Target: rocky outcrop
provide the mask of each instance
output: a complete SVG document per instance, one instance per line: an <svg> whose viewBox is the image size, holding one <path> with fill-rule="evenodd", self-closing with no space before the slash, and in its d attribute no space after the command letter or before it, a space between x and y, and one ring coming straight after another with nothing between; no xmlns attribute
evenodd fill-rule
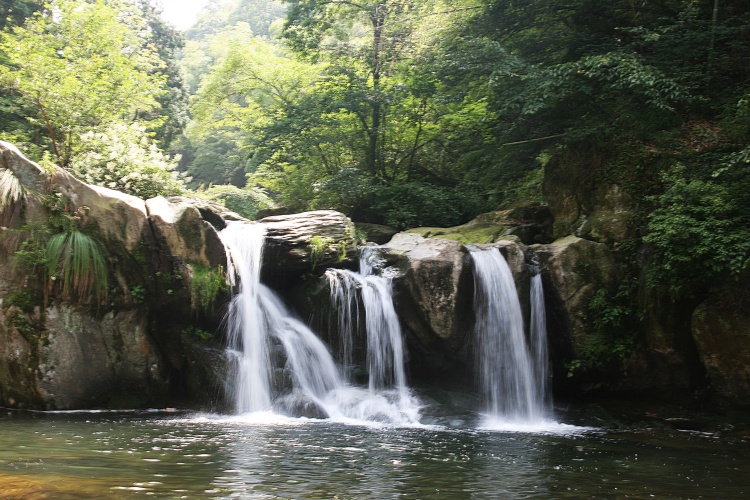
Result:
<svg viewBox="0 0 750 500"><path fill-rule="evenodd" d="M636 200L623 186L627 179L619 179L610 172L616 172L616 158L610 158L608 153L600 150L594 145L568 149L565 153L554 156L546 165L543 187L549 208L554 218L554 238L559 239L571 235L611 245L622 242L634 235L632 220L637 209Z"/></svg>
<svg viewBox="0 0 750 500"><path fill-rule="evenodd" d="M705 367L709 381L720 397L737 405L750 406L750 305L748 293L750 289L750 273L745 273L737 283L729 283L698 306L692 314L692 333L702 362Z"/></svg>
<svg viewBox="0 0 750 500"><path fill-rule="evenodd" d="M264 251L264 266L269 272L283 275L309 272L316 268L323 268L334 266L352 265L356 260L356 250L355 227L351 220L341 213L331 210L321 210L296 214L267 217L261 220L267 230Z"/></svg>
<svg viewBox="0 0 750 500"><path fill-rule="evenodd" d="M463 244L482 244L498 242L504 240L517 241L526 245L552 242L552 226L553 218L548 206L529 206L520 208L491 212L482 214L465 224L456 227L444 228L425 227L411 229L406 232L419 234L424 237L445 239L457 241Z"/></svg>
<svg viewBox="0 0 750 500"><path fill-rule="evenodd" d="M183 200L168 201L161 199L148 203L129 195L83 183L61 169L43 170L6 143L0 143L1 168L9 170L22 188L23 196L12 203L22 208L2 231L0 260L0 406L54 409L102 407L136 407L174 403L203 404L209 399L205 393L189 390L195 373L207 371L196 365L209 359L186 361L185 355L196 341L188 333L197 327L212 329L219 321L191 308L191 265L217 269L226 264L224 250L214 227L202 217L200 209ZM105 301L89 296L64 296L47 276L41 256L48 235L67 230L65 224L94 239L106 259L108 287Z"/></svg>
<svg viewBox="0 0 750 500"><path fill-rule="evenodd" d="M178 256L182 260L188 263L198 264L210 268L220 267L227 269L226 252L217 231L226 225L223 219L219 217L213 224L204 219L203 213L192 200L185 198L173 198L169 200L162 197L157 197L146 201L150 222L159 247L169 255Z"/></svg>
<svg viewBox="0 0 750 500"><path fill-rule="evenodd" d="M597 291L602 290L610 291L616 289L621 277L614 255L606 245L573 236L568 236L550 244L534 249L541 267L545 269L546 289L555 296L557 307L556 321L569 336L574 355L580 355L592 327L586 321L589 305Z"/></svg>
<svg viewBox="0 0 750 500"><path fill-rule="evenodd" d="M412 349L412 363L425 374L446 374L458 367L465 370L470 367L473 354L473 331L475 316L473 304L474 296L473 264L467 247L456 241L439 238L425 238L415 233L399 233L387 244L380 247L381 254L389 264L398 269L399 273L394 279L395 304ZM524 248L513 241L502 241L492 245L500 249L512 269L521 297L528 297L528 274L525 263Z"/></svg>

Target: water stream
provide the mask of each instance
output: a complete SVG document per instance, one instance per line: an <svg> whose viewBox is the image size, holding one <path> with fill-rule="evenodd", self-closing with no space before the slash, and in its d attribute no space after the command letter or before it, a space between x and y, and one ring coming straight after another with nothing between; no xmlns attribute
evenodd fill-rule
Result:
<svg viewBox="0 0 750 500"><path fill-rule="evenodd" d="M229 269L239 277L238 290L230 305L227 321L229 336L228 354L235 367L233 390L236 414L271 411L343 420L387 422L393 424L412 424L417 422L419 407L406 388L401 331L392 301L389 280L379 277L364 277L360 283L353 273L349 278L360 286L367 313L369 388L365 390L355 386L343 376L327 347L306 325L294 317L275 293L260 282L260 265L265 233L262 224L231 223L220 234L228 249L232 263ZM283 385L283 380L275 379L276 356L270 356L272 345L282 346L286 372L293 386L274 391L270 388ZM358 322L358 318L345 321Z"/></svg>
<svg viewBox="0 0 750 500"><path fill-rule="evenodd" d="M471 256L474 262L476 323L475 332L479 370L479 384L486 403L486 425L492 427L501 426L507 423L526 425L533 425L547 421L548 413L545 403L543 379L547 376L535 373L535 368L546 368L546 343L536 337L547 337L539 318L534 321L535 356L532 356L525 334L522 310L511 270L500 252L497 248L471 250ZM535 316L541 316L538 303L535 310Z"/></svg>
<svg viewBox="0 0 750 500"><path fill-rule="evenodd" d="M390 282L369 250L364 252L359 272L328 271L333 301L342 313L337 327L350 335L342 339L342 371L327 348L310 329L293 316L278 297L259 281L264 230L261 224L230 224L221 234L231 253L230 275L239 278L227 321L229 333L228 355L234 360L235 415L202 414L169 410L136 411L24 412L0 410L0 499L55 500L150 497L171 499L194 498L402 498L406 499L461 498L747 498L750 492L750 440L746 424L708 423L709 432L682 431L670 426L672 409L635 410L631 401L626 406L631 423L596 404L581 414L561 409L570 425L549 420L552 411L547 395L547 346L541 277L532 270L529 333L525 334L521 310L508 266L497 249L474 251L478 342L484 403L472 394L433 387L408 388L403 370L403 346L390 292ZM367 366L372 375L366 386L357 386L348 374L353 364L353 346L362 340L367 335ZM314 418L285 416L302 407L313 410Z"/></svg>

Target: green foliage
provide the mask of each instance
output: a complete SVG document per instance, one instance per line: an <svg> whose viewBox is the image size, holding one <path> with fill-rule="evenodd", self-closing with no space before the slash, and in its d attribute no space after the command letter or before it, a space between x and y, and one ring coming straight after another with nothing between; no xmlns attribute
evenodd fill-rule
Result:
<svg viewBox="0 0 750 500"><path fill-rule="evenodd" d="M33 312L34 308L43 302L42 298L36 289L25 289L24 290L14 291L8 294L3 306L15 306L27 313Z"/></svg>
<svg viewBox="0 0 750 500"><path fill-rule="evenodd" d="M400 229L424 226L439 227L452 227L463 223L482 212L488 209L487 203L478 192L470 188L443 188L425 183L413 182L397 185L383 187L375 190L373 197L374 201L372 208L375 213L382 215L384 223Z"/></svg>
<svg viewBox="0 0 750 500"><path fill-rule="evenodd" d="M207 331L196 327L190 327L185 328L181 332L181 334L186 337L196 339L202 342L206 342L210 341L213 337L213 333Z"/></svg>
<svg viewBox="0 0 750 500"><path fill-rule="evenodd" d="M8 64L0 67L0 79L8 86L15 89L36 107L37 114L33 118L47 134L57 161L65 167L81 134L138 112L148 112L158 105L156 99L163 91L164 78L152 69L162 64L149 41L149 33L138 10L119 2L98 0L90 3L72 0L53 0L49 6L20 26L4 31L0 42L0 50L7 56Z"/></svg>
<svg viewBox="0 0 750 500"><path fill-rule="evenodd" d="M309 240L308 247L310 252L311 268L314 270L322 257L323 257L330 246L334 244L334 240L327 237L322 237L319 235L315 235Z"/></svg>
<svg viewBox="0 0 750 500"><path fill-rule="evenodd" d="M650 282L652 286L662 287L675 294L691 294L720 276L737 276L750 265L750 213L738 203L738 196L729 188L712 180L690 177L684 166L678 165L663 176L665 191L654 199L658 206L650 216L648 227L650 232L644 237L644 241L653 245L655 253L653 262L650 268Z"/></svg>
<svg viewBox="0 0 750 500"><path fill-rule="evenodd" d="M161 196L180 194L186 190L184 174L176 172L177 160L170 158L161 151L147 132L145 127L137 123L129 125L122 123L114 123L105 132L88 132L82 135L78 149L70 164L71 172L85 182L121 191L145 199Z"/></svg>
<svg viewBox="0 0 750 500"><path fill-rule="evenodd" d="M0 167L0 220L3 226L12 226L20 217L22 201L26 195L25 190L16 176L13 171L7 168Z"/></svg>
<svg viewBox="0 0 750 500"><path fill-rule="evenodd" d="M261 189L248 186L242 189L231 185L214 185L203 191L197 191L197 196L203 199L219 202L231 210L249 219L254 219L258 211L273 207L273 202L269 196Z"/></svg>
<svg viewBox="0 0 750 500"><path fill-rule="evenodd" d="M623 359L632 352L642 317L634 303L634 287L627 282L622 284L614 294L600 288L592 295L583 318L584 322L590 330L586 331L582 343L579 347L579 357L567 362L568 376L572 377L577 371L599 367L611 362Z"/></svg>
<svg viewBox="0 0 750 500"><path fill-rule="evenodd" d="M139 304L144 303L146 295L146 291L144 287L140 285L134 285L130 290L130 295L134 303Z"/></svg>
<svg viewBox="0 0 750 500"><path fill-rule="evenodd" d="M76 297L83 300L93 295L100 303L107 298L108 269L104 257L104 252L99 243L92 237L77 230L72 230L53 235L47 243L45 251L47 266L47 272L50 280L56 284L52 286L61 292L63 298L67 299Z"/></svg>
<svg viewBox="0 0 750 500"><path fill-rule="evenodd" d="M207 312L212 311L216 300L220 293L229 291L229 286L227 282L225 273L221 266L217 269L208 268L198 265L193 265L193 276L190 284L191 296L191 304L194 310Z"/></svg>

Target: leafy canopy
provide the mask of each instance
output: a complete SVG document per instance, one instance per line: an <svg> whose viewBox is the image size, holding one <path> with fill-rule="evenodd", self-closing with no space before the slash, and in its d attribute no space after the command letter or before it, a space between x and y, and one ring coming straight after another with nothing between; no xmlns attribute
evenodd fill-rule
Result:
<svg viewBox="0 0 750 500"><path fill-rule="evenodd" d="M38 114L30 118L43 124L58 162L62 166L67 166L81 135L93 129L101 129L118 120L135 118L136 113L150 111L158 106L156 98L163 93L164 77L153 70L161 64L138 10L129 2L97 0L91 3L72 0L54 0L41 12L28 19L25 25L3 32L0 42L0 49L7 57L9 65L0 67L0 76L5 84L18 90L36 109Z"/></svg>

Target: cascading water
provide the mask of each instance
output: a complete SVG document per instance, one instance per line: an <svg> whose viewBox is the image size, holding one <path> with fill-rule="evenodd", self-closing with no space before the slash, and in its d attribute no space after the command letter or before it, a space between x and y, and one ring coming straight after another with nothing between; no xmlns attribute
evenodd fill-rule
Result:
<svg viewBox="0 0 750 500"><path fill-rule="evenodd" d="M345 366L352 366L352 346L359 333L360 324L364 323L367 349L368 387L370 395L394 396L400 411L411 420L415 420L418 413L418 404L412 397L406 383L402 334L398 317L393 304L391 278L374 274L374 270L380 265L373 247L362 247L360 257L360 272L356 273L348 270L330 269L325 273L331 292L331 302L338 315L338 323L343 361ZM364 313L364 322L360 315Z"/></svg>
<svg viewBox="0 0 750 500"><path fill-rule="evenodd" d="M479 367L479 381L483 394L487 401L487 416L491 419L525 423L543 421L545 416L544 394L535 370L540 354L531 355L524 333L523 317L512 273L505 260L497 248L470 251L474 263L476 324L475 329ZM547 335L541 331L541 324L537 321L534 326L536 335Z"/></svg>
<svg viewBox="0 0 750 500"><path fill-rule="evenodd" d="M234 388L234 396L237 414L271 410L272 365L269 354L270 343L272 339L278 340L283 346L295 391L318 404L333 390L343 387L343 382L337 368L325 346L303 323L293 317L273 291L260 283L260 271L265 230L262 224L231 223L220 234L230 253L230 276L237 275L240 279L238 292L231 301L228 314L229 351L236 362L236 374Z"/></svg>
<svg viewBox="0 0 750 500"><path fill-rule="evenodd" d="M236 363L236 375L233 389L236 413L243 413L269 410L271 406L269 361L268 348L269 336L268 327L260 304L260 272L265 229L262 224L241 224L235 223L227 226L221 233L221 237L229 252L229 275L231 280L239 276L239 293L234 295L229 307L227 323L229 351Z"/></svg>
<svg viewBox="0 0 750 500"><path fill-rule="evenodd" d="M549 407L548 400L548 354L546 320L546 313L541 272L535 265L530 267L531 274L530 297L530 340L533 370L535 377L536 391L541 397L545 407Z"/></svg>
<svg viewBox="0 0 750 500"><path fill-rule="evenodd" d="M260 268L265 230L261 224L230 223L220 234L229 252L230 276L239 276L238 292L230 304L227 321L229 340L228 352L236 362L234 393L237 413L269 411L274 406L290 409L309 408L308 403L313 403L316 409L315 414L336 419L349 419L398 424L417 423L418 408L404 403L411 400L406 389L400 331L390 296L390 283L385 279L372 286L368 296L388 297L376 299L366 298L365 303L382 302L383 313L369 315L367 322L383 322L377 329L386 332L386 336L373 342L373 360L370 366L375 374L369 392L347 385L328 349L310 329L291 314L274 292L260 282ZM287 368L293 387L291 392L274 399L272 395L273 364L270 353L272 343L280 344L285 354ZM398 397L392 399L386 391L375 390L390 384L396 388Z"/></svg>

